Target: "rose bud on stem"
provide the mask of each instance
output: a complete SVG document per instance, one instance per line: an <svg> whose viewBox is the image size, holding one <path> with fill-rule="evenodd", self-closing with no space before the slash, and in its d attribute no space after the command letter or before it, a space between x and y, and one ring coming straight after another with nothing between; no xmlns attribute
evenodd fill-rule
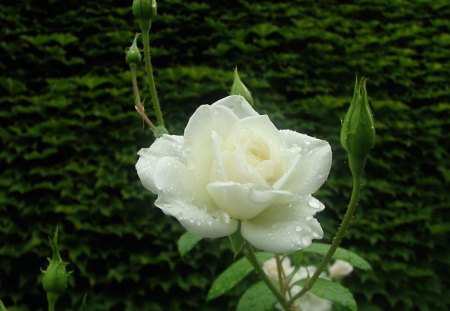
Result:
<svg viewBox="0 0 450 311"><path fill-rule="evenodd" d="M372 114L368 103L368 99L366 87L366 78L359 79L361 80L356 79L353 97L349 109L343 122L340 137L342 146L346 150L348 154L350 170L353 176L353 187L350 201L341 224L328 251L322 260L313 276L306 281L302 290L289 301L290 304L307 292L313 285L321 273L325 268L342 240L349 226L355 210L358 204L358 199L361 186L361 179L368 154L374 143L375 132Z"/></svg>
<svg viewBox="0 0 450 311"><path fill-rule="evenodd" d="M140 114L144 122L153 130L155 129L155 125L151 122L147 115L146 115L144 107L140 99L139 89L138 87L136 70L140 63L141 63L142 57L138 47L137 46L137 39L140 34L136 34L132 44L130 48L126 51L126 55L125 59L130 68L130 75L132 83L134 99L135 101L135 107L136 111Z"/></svg>
<svg viewBox="0 0 450 311"><path fill-rule="evenodd" d="M362 77L359 81L356 78L353 97L348 111L342 125L340 138L343 148L347 151L348 155L350 169L354 178L359 179L362 175L368 154L374 143L375 133L373 117L368 101L368 97L366 87L366 78Z"/></svg>
<svg viewBox="0 0 450 311"><path fill-rule="evenodd" d="M69 276L71 272L66 272L66 266L68 263L62 261L59 251L57 243L58 237L58 227L57 227L54 234L53 239L50 240L50 244L52 248L52 259L48 258L49 262L49 266L47 268L43 273L42 285L47 294L48 306L48 311L54 311L56 302L67 287L68 276Z"/></svg>
<svg viewBox="0 0 450 311"><path fill-rule="evenodd" d="M159 101L157 94L151 61L150 50L150 41L149 34L151 26L152 21L156 15L157 11L157 5L155 0L133 0L132 11L138 22L141 30L144 48L144 54L145 68L153 105L156 117L158 122L158 126L164 127L164 121L163 119ZM155 137L159 133L165 130L160 130L155 133Z"/></svg>

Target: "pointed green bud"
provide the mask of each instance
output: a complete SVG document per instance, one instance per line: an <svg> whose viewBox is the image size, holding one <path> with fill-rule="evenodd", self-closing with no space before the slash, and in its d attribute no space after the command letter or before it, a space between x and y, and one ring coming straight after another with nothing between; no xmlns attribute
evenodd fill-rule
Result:
<svg viewBox="0 0 450 311"><path fill-rule="evenodd" d="M59 297L64 291L67 287L68 275L70 274L66 272L66 267L67 263L63 262L61 256L60 256L57 242L58 238L58 228L56 228L53 238L50 242L52 249L52 257L49 261L49 265L43 273L42 285L47 294L48 304L54 306Z"/></svg>
<svg viewBox="0 0 450 311"><path fill-rule="evenodd" d="M141 28L142 32L146 32L150 31L152 19L156 16L157 12L157 4L155 0L133 0L132 10L135 17L138 21Z"/></svg>
<svg viewBox="0 0 450 311"><path fill-rule="evenodd" d="M360 177L362 173L367 155L374 144L375 134L373 116L369 105L365 78L361 78L360 80L356 79L353 98L342 125L340 138L343 148L348 152L350 168L354 177Z"/></svg>
<svg viewBox="0 0 450 311"><path fill-rule="evenodd" d="M238 72L237 68L235 68L234 73L234 79L231 90L230 95L240 95L244 97L247 101L249 104L254 105L254 102L251 93L241 80L238 74Z"/></svg>
<svg viewBox="0 0 450 311"><path fill-rule="evenodd" d="M141 63L142 58L141 54L137 45L137 39L139 35L140 34L136 34L134 38L133 42L129 49L127 50L126 55L126 60L127 64L135 64L137 65Z"/></svg>

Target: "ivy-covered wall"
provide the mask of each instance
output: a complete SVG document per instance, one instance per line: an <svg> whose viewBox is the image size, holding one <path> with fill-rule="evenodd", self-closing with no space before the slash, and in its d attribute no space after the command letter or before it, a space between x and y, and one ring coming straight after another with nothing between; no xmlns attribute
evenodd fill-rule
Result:
<svg viewBox="0 0 450 311"><path fill-rule="evenodd" d="M190 115L198 105L212 102L226 95L232 83L232 70L236 65L256 100L256 109L269 115L280 128L290 128L330 141L334 154L333 166L329 180L317 195L328 207L319 215L329 241L343 214L349 196L351 180L339 141L340 123L351 98L355 74L369 76L368 90L376 121L377 141L369 160L359 209L343 246L354 250L372 263L374 272L357 271L344 282L355 294L361 310L446 310L450 309L449 286L449 197L450 49L450 6L447 1L362 0L356 1L201 1L161 0L152 30L153 63L161 102L170 132L181 133ZM152 143L152 136L134 111L124 51L130 44L137 29L131 13L131 1L5 0L0 5L0 295L10 311L45 310L45 295L40 286L40 268L45 268L50 251L48 240L56 225L60 225L61 254L74 272L67 292L59 304L63 310L77 310L84 292L88 292L88 310L232 310L239 287L230 297L206 303L206 292L212 281L233 259L225 240L204 241L183 261L176 252L176 240L183 231L179 225L152 206L154 197L142 187L135 172L136 151Z"/></svg>

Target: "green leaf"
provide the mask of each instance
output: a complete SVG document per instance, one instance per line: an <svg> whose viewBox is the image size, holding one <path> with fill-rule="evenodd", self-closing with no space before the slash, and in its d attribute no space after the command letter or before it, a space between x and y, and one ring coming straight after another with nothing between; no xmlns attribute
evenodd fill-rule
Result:
<svg viewBox="0 0 450 311"><path fill-rule="evenodd" d="M219 275L214 282L211 287L209 291L207 296L207 300L211 300L224 294L235 286L251 272L253 268L249 261L244 257L234 263ZM262 252L258 252L256 256L259 262L263 262L273 257L273 254Z"/></svg>
<svg viewBox="0 0 450 311"><path fill-rule="evenodd" d="M190 252L190 251L202 238L196 236L189 232L185 232L179 239L177 243L178 247L178 251L181 256L182 257L183 257Z"/></svg>
<svg viewBox="0 0 450 311"><path fill-rule="evenodd" d="M238 303L236 311L256 311L254 310L263 311L268 311L272 310L277 300L276 298L268 288L262 281L255 284L248 289L241 297Z"/></svg>
<svg viewBox="0 0 450 311"><path fill-rule="evenodd" d="M239 253L240 253L244 245L245 240L244 239L241 234L240 230L236 230L233 234L229 235L229 239L235 258L236 258Z"/></svg>
<svg viewBox="0 0 450 311"><path fill-rule="evenodd" d="M310 290L314 294L320 297L341 305L348 308L353 311L357 311L357 305L355 300L352 294L348 289L337 283L333 282L329 280L318 278ZM303 286L306 280L300 280L294 284L297 284Z"/></svg>
<svg viewBox="0 0 450 311"><path fill-rule="evenodd" d="M364 259L358 255L348 250L338 247L332 258L337 259L343 260L348 262L355 267L364 270L370 270L372 269L369 263ZM329 244L319 243L312 243L309 247L303 250L304 252L317 254L324 255L326 254L330 246Z"/></svg>

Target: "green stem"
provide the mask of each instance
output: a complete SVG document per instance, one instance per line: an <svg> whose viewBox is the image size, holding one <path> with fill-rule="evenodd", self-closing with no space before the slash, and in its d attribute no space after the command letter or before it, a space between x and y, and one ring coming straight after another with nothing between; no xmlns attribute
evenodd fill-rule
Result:
<svg viewBox="0 0 450 311"><path fill-rule="evenodd" d="M285 311L289 311L290 309L289 305L285 298L276 288L270 279L266 275L256 257L252 247L247 241L244 244L243 252L248 260L252 265L260 277L264 282L269 289L274 295Z"/></svg>
<svg viewBox="0 0 450 311"><path fill-rule="evenodd" d="M133 64L130 64L130 74L132 82L134 99L135 99L135 107L137 111L141 116L146 124L152 129L154 129L155 125L153 124L145 113L145 111L144 107L141 102L139 92L137 81L136 72L136 64L131 63Z"/></svg>
<svg viewBox="0 0 450 311"><path fill-rule="evenodd" d="M282 268L282 262L279 255L276 255L276 261L278 278L279 282L280 291L284 296L284 286L283 281L285 276L284 275Z"/></svg>
<svg viewBox="0 0 450 311"><path fill-rule="evenodd" d="M48 309L48 311L55 311L56 300L57 301L59 297L59 295L51 292L49 293L47 293Z"/></svg>
<svg viewBox="0 0 450 311"><path fill-rule="evenodd" d="M164 126L164 122L157 94L153 73L151 62L150 52L149 37L149 32L145 31L142 33L144 49L144 53L145 67L151 95L152 101L157 119L159 125Z"/></svg>
<svg viewBox="0 0 450 311"><path fill-rule="evenodd" d="M297 294L290 299L289 304L292 304L295 300L299 298L305 293L312 288L314 284L328 264L343 238L345 233L349 226L355 210L357 206L360 189L360 176L353 178L353 188L351 198L347 210L345 214L342 222L338 230L331 246L319 265L316 270L312 277L308 279L303 286L302 290Z"/></svg>

